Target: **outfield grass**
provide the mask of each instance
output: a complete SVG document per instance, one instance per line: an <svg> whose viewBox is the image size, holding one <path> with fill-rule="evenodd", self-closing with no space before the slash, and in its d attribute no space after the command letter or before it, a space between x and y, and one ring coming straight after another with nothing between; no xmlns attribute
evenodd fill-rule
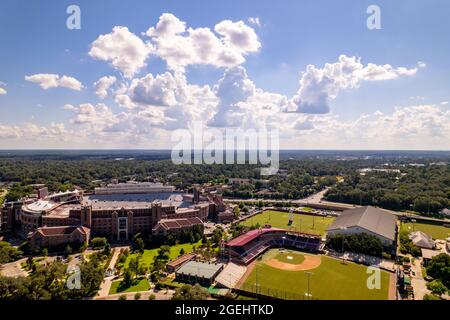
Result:
<svg viewBox="0 0 450 320"><path fill-rule="evenodd" d="M324 256L321 256L322 261L320 266L309 271L313 273L310 277L310 291L312 299L325 300L387 300L389 289L389 273L381 270L381 288L371 290L367 288L367 280L370 275L366 273L367 267L349 262L343 263L339 260ZM247 290L255 286L257 276L261 294L282 297L293 299L303 299L308 289L307 274L303 271L286 271L273 268L265 264L266 261L274 256L273 249L263 256L262 260L254 268L252 272L246 280L241 288Z"/></svg>
<svg viewBox="0 0 450 320"><path fill-rule="evenodd" d="M290 226L288 225L289 213L279 211L267 210L260 214L251 217L240 223L243 225L248 226L256 225L258 222L261 227L268 224L274 227L289 230L289 229L301 232L315 234L324 235L329 225L334 221L335 217L325 217L302 214L293 214L294 223ZM314 228L313 225L313 219L314 221Z"/></svg>
<svg viewBox="0 0 450 320"><path fill-rule="evenodd" d="M150 267L153 265L154 257L158 255L159 247L154 249L146 249L142 255L138 253L134 253L130 254L124 264L124 268L128 268L130 260L134 257L140 256L140 262L144 264L145 266ZM182 248L183 248L186 254L192 252L194 246L198 247L202 243L200 241L196 243L188 243L171 246L170 255L170 261L178 257L179 253Z"/></svg>
<svg viewBox="0 0 450 320"><path fill-rule="evenodd" d="M135 283L131 286L127 288L121 288L120 284L121 280L116 281L112 282L109 294L110 295L118 293L133 292L147 291L150 289L150 285L147 279L143 278L145 279L137 280L136 279Z"/></svg>
<svg viewBox="0 0 450 320"><path fill-rule="evenodd" d="M446 238L450 237L450 228L445 227L441 225L420 222L420 223L417 222L413 224L414 223L407 222L409 223L402 223L401 226L402 230L405 230L409 232L417 231L421 231L429 235L434 239L441 239L445 240Z"/></svg>

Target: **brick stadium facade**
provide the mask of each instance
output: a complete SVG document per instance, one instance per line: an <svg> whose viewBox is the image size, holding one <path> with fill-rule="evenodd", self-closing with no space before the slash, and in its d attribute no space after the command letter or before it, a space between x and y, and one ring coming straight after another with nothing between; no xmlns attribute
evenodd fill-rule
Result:
<svg viewBox="0 0 450 320"><path fill-rule="evenodd" d="M320 250L321 242L321 236L295 232L274 228L263 228L261 229L256 229L237 237L226 243L222 243L221 248L221 254L223 258L227 258L236 263L246 265L250 264L253 261L259 256L271 248L288 248L301 251L312 252L317 252Z"/></svg>
<svg viewBox="0 0 450 320"><path fill-rule="evenodd" d="M222 202L217 200L212 202L217 196L210 197L202 195L202 199L197 195L192 199L180 193L172 192L137 194L110 194L88 195L84 196L82 192L76 190L71 192L59 193L51 195L41 192L41 199L28 199L18 202L5 204L1 210L3 231L19 230L21 234L35 244L44 243L49 246L53 244L51 239L37 241L34 237L45 238L47 234L43 228L56 227L83 227L89 230L89 237L104 236L112 240L125 241L133 238L138 233L145 235L150 234L165 236L170 233L177 234L184 230L192 230L195 226L199 226L203 229L203 224L212 215L230 211L227 207L218 207ZM68 237L61 228L60 238ZM55 244L60 241L54 240ZM34 232L40 230L44 232Z"/></svg>

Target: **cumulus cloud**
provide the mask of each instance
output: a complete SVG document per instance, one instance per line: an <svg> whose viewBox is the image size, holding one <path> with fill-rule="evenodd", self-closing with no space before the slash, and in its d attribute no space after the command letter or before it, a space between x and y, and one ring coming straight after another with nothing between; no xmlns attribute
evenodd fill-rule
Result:
<svg viewBox="0 0 450 320"><path fill-rule="evenodd" d="M33 75L25 76L25 80L31 82L38 84L42 89L46 90L52 88L62 87L67 88L74 90L79 91L84 87L81 82L75 78L65 75L61 76L57 74L35 74Z"/></svg>
<svg viewBox="0 0 450 320"><path fill-rule="evenodd" d="M41 139L61 137L67 133L67 132L63 123L52 123L48 126L39 126L33 123L27 122L21 126L17 125L12 126L8 125L4 125L0 123L0 139L16 139L37 140Z"/></svg>
<svg viewBox="0 0 450 320"><path fill-rule="evenodd" d="M401 76L411 76L417 73L418 68L413 68L409 69L404 67L394 67L388 64L378 65L371 63L364 66L358 58L341 55L336 63L326 63L323 68L318 68L313 65L308 65L299 82L299 89L296 95L292 98L291 103L286 110L296 112L318 114L328 113L330 110L329 102L337 97L339 92L346 89L357 88L363 81L379 81L396 79Z"/></svg>
<svg viewBox="0 0 450 320"><path fill-rule="evenodd" d="M7 94L7 90L1 87L0 88L0 95L6 95Z"/></svg>
<svg viewBox="0 0 450 320"><path fill-rule="evenodd" d="M136 113L140 121L155 126L163 128L170 128L174 129L187 127L191 122L197 119L207 119L211 114L217 104L217 99L210 87L206 85L204 86L193 85L188 83L185 74L178 72L166 72L158 75L148 74L141 78L133 79L129 85L123 84L114 92L115 100L118 104Z"/></svg>
<svg viewBox="0 0 450 320"><path fill-rule="evenodd" d="M249 97L253 95L255 91L255 87L252 81L248 77L246 70L242 67L236 67L227 70L214 88L214 91L220 102L217 108L217 111L214 116L208 124L209 126L220 127L233 127L240 126L242 122L244 110L239 106L239 102L246 101Z"/></svg>
<svg viewBox="0 0 450 320"><path fill-rule="evenodd" d="M114 68L119 70L123 73L125 77L130 78L134 76L138 71L145 67L147 58L152 50L152 46L150 44L146 43L136 35L129 31L127 27L117 26L108 34L100 35L91 45L89 55L94 58L104 61L109 61Z"/></svg>
<svg viewBox="0 0 450 320"><path fill-rule="evenodd" d="M116 77L112 76L104 76L99 79L94 83L95 91L96 95L102 99L106 98L108 94L108 89L117 81Z"/></svg>
<svg viewBox="0 0 450 320"><path fill-rule="evenodd" d="M258 51L261 45L254 30L241 21L235 22L227 20L220 22L214 27L215 33L210 28L187 28L186 23L170 13L165 13L161 15L156 26L149 28L145 34L150 38L155 47L155 54L166 61L168 67L172 70L183 71L186 66L202 64L211 65L217 67L231 67L239 65L245 62L245 56L250 53Z"/></svg>

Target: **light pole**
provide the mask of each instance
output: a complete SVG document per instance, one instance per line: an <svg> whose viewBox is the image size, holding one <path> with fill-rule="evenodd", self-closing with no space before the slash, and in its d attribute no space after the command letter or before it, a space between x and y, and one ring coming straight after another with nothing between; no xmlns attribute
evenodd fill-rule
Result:
<svg viewBox="0 0 450 320"><path fill-rule="evenodd" d="M315 225L315 215L313 212L313 223L312 228L314 231Z"/></svg>
<svg viewBox="0 0 450 320"><path fill-rule="evenodd" d="M342 263L345 264L344 254L345 252L344 248L345 238L345 234L343 233L341 234L342 238ZM347 229L347 227L342 226L342 227L338 228L342 231L348 230Z"/></svg>
<svg viewBox="0 0 450 320"><path fill-rule="evenodd" d="M310 278L312 274L313 276L313 273L311 272L305 272L305 273L307 276L307 292L306 296L307 294L307 299L310 300L311 296L312 296L310 292Z"/></svg>

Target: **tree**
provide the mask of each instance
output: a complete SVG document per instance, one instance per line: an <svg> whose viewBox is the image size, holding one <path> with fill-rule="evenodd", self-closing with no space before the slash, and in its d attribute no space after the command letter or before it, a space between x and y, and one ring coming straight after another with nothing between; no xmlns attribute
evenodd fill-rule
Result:
<svg viewBox="0 0 450 320"><path fill-rule="evenodd" d="M107 243L104 248L102 254L105 256L109 256L111 253L111 248L109 244L110 243Z"/></svg>
<svg viewBox="0 0 450 320"><path fill-rule="evenodd" d="M236 218L240 216L240 211L241 211L239 207L238 206L234 207L233 212L233 213Z"/></svg>
<svg viewBox="0 0 450 320"><path fill-rule="evenodd" d="M140 263L138 267L138 275L141 276L145 276L148 270L148 266L147 268L143 263Z"/></svg>
<svg viewBox="0 0 450 320"><path fill-rule="evenodd" d="M0 264L12 262L17 260L22 257L23 253L22 251L12 246L8 242L2 241L0 241Z"/></svg>
<svg viewBox="0 0 450 320"><path fill-rule="evenodd" d="M71 252L73 251L71 246L70 245L69 243L66 247L64 252L65 256L68 256L73 253Z"/></svg>
<svg viewBox="0 0 450 320"><path fill-rule="evenodd" d="M444 253L442 253L434 257L433 257L426 268L427 274L435 279L440 280L445 287L450 288L450 256Z"/></svg>
<svg viewBox="0 0 450 320"><path fill-rule="evenodd" d="M123 281L122 279L121 285L122 285L127 288L131 286L133 283L133 276L131 271L129 270L131 269L126 269L123 276Z"/></svg>
<svg viewBox="0 0 450 320"><path fill-rule="evenodd" d="M42 251L42 255L45 257L49 256L48 255L48 249L47 248L43 248Z"/></svg>
<svg viewBox="0 0 450 320"><path fill-rule="evenodd" d="M433 294L426 294L423 296L423 300L441 300L440 297Z"/></svg>
<svg viewBox="0 0 450 320"><path fill-rule="evenodd" d="M127 296L124 294L119 296L119 300L123 300L121 301L127 300Z"/></svg>
<svg viewBox="0 0 450 320"><path fill-rule="evenodd" d="M100 249L105 247L108 243L107 239L103 237L96 237L91 240L91 246L95 249Z"/></svg>
<svg viewBox="0 0 450 320"><path fill-rule="evenodd" d="M137 240L136 238L135 244L136 250L142 254L144 253L145 245L145 244L142 238L138 238Z"/></svg>
<svg viewBox="0 0 450 320"><path fill-rule="evenodd" d="M185 252L184 248L181 248L179 252L179 256L181 256L185 254Z"/></svg>
<svg viewBox="0 0 450 320"><path fill-rule="evenodd" d="M141 293L137 292L134 296L135 301L136 300L140 300L141 296Z"/></svg>
<svg viewBox="0 0 450 320"><path fill-rule="evenodd" d="M428 283L427 284L427 288L434 294L438 296L442 295L443 294L448 290L446 286L444 286L442 282L439 280L434 280Z"/></svg>
<svg viewBox="0 0 450 320"><path fill-rule="evenodd" d="M172 298L172 300L205 300L210 297L210 296L209 292L198 284L197 284L193 286L189 285L184 285L180 288L177 288Z"/></svg>
<svg viewBox="0 0 450 320"><path fill-rule="evenodd" d="M157 297L153 294L150 294L148 298L148 300L155 300L156 298Z"/></svg>

